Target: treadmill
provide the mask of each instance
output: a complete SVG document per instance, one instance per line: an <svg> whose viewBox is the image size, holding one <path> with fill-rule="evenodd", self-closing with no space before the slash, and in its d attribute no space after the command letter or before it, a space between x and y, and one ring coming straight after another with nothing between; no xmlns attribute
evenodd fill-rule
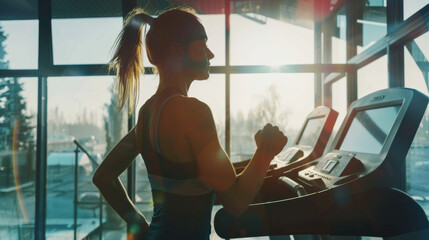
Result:
<svg viewBox="0 0 429 240"><path fill-rule="evenodd" d="M401 171L405 166L405 159L428 103L428 97L416 90L404 88L390 88L375 92L353 102L349 108L346 116L339 130L324 156L317 160L317 164L300 170L294 180L287 176L281 177L284 183L296 191L296 197L271 202L251 205L240 217L235 218L223 209L217 212L214 223L217 234L224 238L287 235L322 235L382 237L386 239L414 239L418 240L429 239L429 228L428 217L418 203L407 194L398 189L397 179L401 177Z"/></svg>

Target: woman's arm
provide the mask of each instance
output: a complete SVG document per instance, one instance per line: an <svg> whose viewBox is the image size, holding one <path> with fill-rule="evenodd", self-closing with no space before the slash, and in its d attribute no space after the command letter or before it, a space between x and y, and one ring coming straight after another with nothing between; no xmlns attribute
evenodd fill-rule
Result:
<svg viewBox="0 0 429 240"><path fill-rule="evenodd" d="M138 154L136 143L136 133L134 127L127 135L122 138L108 154L96 171L93 177L93 181L100 191L106 200L119 215L129 224L138 224L142 231L147 230L149 224L141 213L132 202L119 178L119 176L132 162Z"/></svg>
<svg viewBox="0 0 429 240"><path fill-rule="evenodd" d="M259 190L262 184L271 160L281 151L287 142L287 139L279 129L268 123L263 130L258 132L255 137L258 147L253 157L247 167L237 176L235 171L227 155L220 145L212 115L208 106L201 102L197 101L192 104L192 111L188 111L192 116L190 119L192 125L189 129L187 138L188 137L193 153L197 160L201 180L215 191L218 198L227 211L236 216L240 215L244 212Z"/></svg>

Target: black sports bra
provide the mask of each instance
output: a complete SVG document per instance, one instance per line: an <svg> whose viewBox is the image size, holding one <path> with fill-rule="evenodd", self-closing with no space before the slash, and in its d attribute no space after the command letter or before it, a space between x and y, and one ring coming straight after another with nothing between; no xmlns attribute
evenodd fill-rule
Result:
<svg viewBox="0 0 429 240"><path fill-rule="evenodd" d="M160 149L159 140L159 123L163 107L164 107L167 102L177 96L181 96L180 92L176 89L167 89L159 94L155 100L156 101L151 110L149 124L149 137L152 148L156 153L151 155L157 157L148 160L151 161L157 161L159 172L155 174L148 174L148 178L152 189L185 196L197 196L210 193L212 190L201 182L197 175L197 166L196 162L182 163L178 163L170 161L163 156ZM170 176L173 174L167 174L173 170L175 175L181 175L179 179L169 177L165 177L165 175ZM148 172L158 172L150 170L148 165Z"/></svg>

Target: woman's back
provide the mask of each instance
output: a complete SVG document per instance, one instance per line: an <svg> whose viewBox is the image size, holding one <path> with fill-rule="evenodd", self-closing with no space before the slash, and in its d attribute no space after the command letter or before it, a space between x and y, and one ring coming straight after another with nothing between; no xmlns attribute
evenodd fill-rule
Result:
<svg viewBox="0 0 429 240"><path fill-rule="evenodd" d="M187 100L185 96L181 95L179 91L170 88L154 95L144 104L140 110L137 126L138 135L137 140L142 147L141 152L142 156L144 157L151 153L151 150L155 150L155 131L158 132L160 151L163 155L171 161L177 163L188 163L195 162L195 158L192 154L189 143L186 139L186 130L188 127L186 121L186 117L182 112ZM158 120L156 114L160 114ZM159 111L161 106L163 111Z"/></svg>
<svg viewBox="0 0 429 240"><path fill-rule="evenodd" d="M138 143L141 147L141 153L146 164L152 189L154 205L154 213L148 234L148 238L161 239L177 238L190 239L207 239L210 233L210 221L214 195L212 191L201 183L198 177L198 167L185 136L187 126L183 126L187 116L180 116L185 104L187 99L174 89L167 89L155 95L145 103L140 112L137 131L139 132Z"/></svg>

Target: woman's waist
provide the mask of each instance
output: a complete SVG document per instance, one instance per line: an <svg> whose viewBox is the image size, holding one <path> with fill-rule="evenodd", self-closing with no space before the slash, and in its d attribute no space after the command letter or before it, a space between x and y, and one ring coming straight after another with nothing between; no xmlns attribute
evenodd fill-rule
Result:
<svg viewBox="0 0 429 240"><path fill-rule="evenodd" d="M190 216L200 216L204 215L211 214L212 209L214 201L214 194L213 192L198 196L186 196L168 193L161 191L156 190L152 190L153 199L154 205L154 215L161 214L169 216L179 215Z"/></svg>
<svg viewBox="0 0 429 240"><path fill-rule="evenodd" d="M183 196L196 197L212 193L212 189L203 184L199 178L195 177L196 178L180 179L174 179L162 176L152 174L148 174L148 179L150 183L152 190L156 190L164 193L168 193L174 196Z"/></svg>
<svg viewBox="0 0 429 240"><path fill-rule="evenodd" d="M211 207L214 202L214 192L212 191L203 194L197 195L186 195L178 194L162 191L163 190L152 189L152 196L155 208L159 206L159 207L163 206L164 208L169 207L173 207L177 208L178 206L194 208L197 207Z"/></svg>

